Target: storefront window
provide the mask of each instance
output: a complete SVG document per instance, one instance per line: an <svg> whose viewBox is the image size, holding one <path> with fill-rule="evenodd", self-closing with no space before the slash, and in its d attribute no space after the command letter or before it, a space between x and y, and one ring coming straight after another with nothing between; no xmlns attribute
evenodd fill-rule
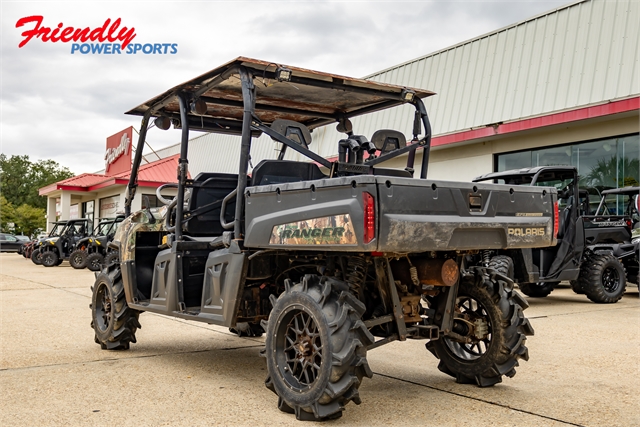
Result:
<svg viewBox="0 0 640 427"><path fill-rule="evenodd" d="M634 134L619 137L581 143L502 154L497 155L496 164L497 171L540 166L567 165L576 166L578 172L580 187L588 190L590 197L590 205L599 201L601 191L608 189L640 185L640 135ZM616 206L619 213L624 209L623 196L611 196L612 200L608 201L608 206Z"/></svg>

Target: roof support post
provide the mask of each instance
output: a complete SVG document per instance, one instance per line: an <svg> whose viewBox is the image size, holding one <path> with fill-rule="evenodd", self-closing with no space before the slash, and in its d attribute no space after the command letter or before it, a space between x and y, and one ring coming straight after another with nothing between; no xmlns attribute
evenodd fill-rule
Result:
<svg viewBox="0 0 640 427"><path fill-rule="evenodd" d="M177 172L178 186L177 192L175 238L176 241L182 241L182 222L184 206L185 189L188 173L188 162L187 158L188 152L189 128L189 124L187 116L187 101L185 93L179 93L178 97L180 112L182 134L181 135L181 146Z"/></svg>
<svg viewBox="0 0 640 427"><path fill-rule="evenodd" d="M419 112L425 129L423 156L422 161L420 179L426 179L428 170L430 150L432 134L432 130L425 106L421 99L415 96L414 100L414 104L416 108Z"/></svg>
<svg viewBox="0 0 640 427"><path fill-rule="evenodd" d="M137 184L138 173L142 157L142 154L146 137L147 130L151 114L151 110L147 110L143 117L140 129L138 142L136 148L136 152L132 166L129 181L125 193L125 216L128 217L131 213L131 205L135 195Z"/></svg>
<svg viewBox="0 0 640 427"><path fill-rule="evenodd" d="M251 124L252 118L255 108L255 87L253 81L253 76L243 67L239 67L239 73L241 78L243 101L243 112L242 135L237 189L235 213L234 224L234 239L243 239L242 221L244 208L244 200L247 181L247 172L249 160L252 136L251 133Z"/></svg>

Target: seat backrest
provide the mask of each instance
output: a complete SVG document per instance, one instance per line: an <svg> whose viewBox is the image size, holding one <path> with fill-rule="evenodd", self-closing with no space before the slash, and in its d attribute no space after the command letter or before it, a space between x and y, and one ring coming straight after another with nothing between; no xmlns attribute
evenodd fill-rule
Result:
<svg viewBox="0 0 640 427"><path fill-rule="evenodd" d="M315 163L300 162L283 160L263 160L253 169L251 181L252 186L275 184L321 179L326 177Z"/></svg>
<svg viewBox="0 0 640 427"><path fill-rule="evenodd" d="M209 204L220 201L237 187L238 179L238 174L210 173L199 173L194 180L188 207L189 211L193 211ZM194 237L205 236L221 236L224 230L220 223L220 203L216 207L201 214L193 216L183 226L184 232ZM225 214L225 221L229 222L233 220L235 212L236 199L234 198L227 203Z"/></svg>

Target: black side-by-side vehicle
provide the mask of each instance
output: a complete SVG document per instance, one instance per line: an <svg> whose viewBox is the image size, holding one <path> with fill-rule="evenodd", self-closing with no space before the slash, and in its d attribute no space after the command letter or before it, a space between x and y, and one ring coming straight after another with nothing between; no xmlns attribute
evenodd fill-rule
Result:
<svg viewBox="0 0 640 427"><path fill-rule="evenodd" d="M578 176L576 168L571 166L541 166L537 167L491 173L477 178L473 182L500 181L513 186L552 186L558 189L559 208L558 235L558 245L546 248L507 249L495 251L497 255L508 258L506 262L515 266L512 276L518 283L521 291L530 297L547 297L561 280L569 280L575 292L585 294L591 300L598 303L615 303L622 297L626 288L625 265L637 272L637 246L631 242L632 216L604 214L603 202L594 215L590 215L588 194L578 189ZM605 196L622 190L603 191Z"/></svg>

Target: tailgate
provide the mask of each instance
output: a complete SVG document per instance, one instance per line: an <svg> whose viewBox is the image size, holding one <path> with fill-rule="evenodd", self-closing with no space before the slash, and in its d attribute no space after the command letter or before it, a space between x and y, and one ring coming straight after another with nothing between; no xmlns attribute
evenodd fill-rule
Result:
<svg viewBox="0 0 640 427"><path fill-rule="evenodd" d="M378 250L382 252L412 252L454 250L528 248L553 246L557 243L553 237L554 217L554 206L557 199L556 189L545 187L528 187L493 184L434 181L387 177L377 177L379 204Z"/></svg>

